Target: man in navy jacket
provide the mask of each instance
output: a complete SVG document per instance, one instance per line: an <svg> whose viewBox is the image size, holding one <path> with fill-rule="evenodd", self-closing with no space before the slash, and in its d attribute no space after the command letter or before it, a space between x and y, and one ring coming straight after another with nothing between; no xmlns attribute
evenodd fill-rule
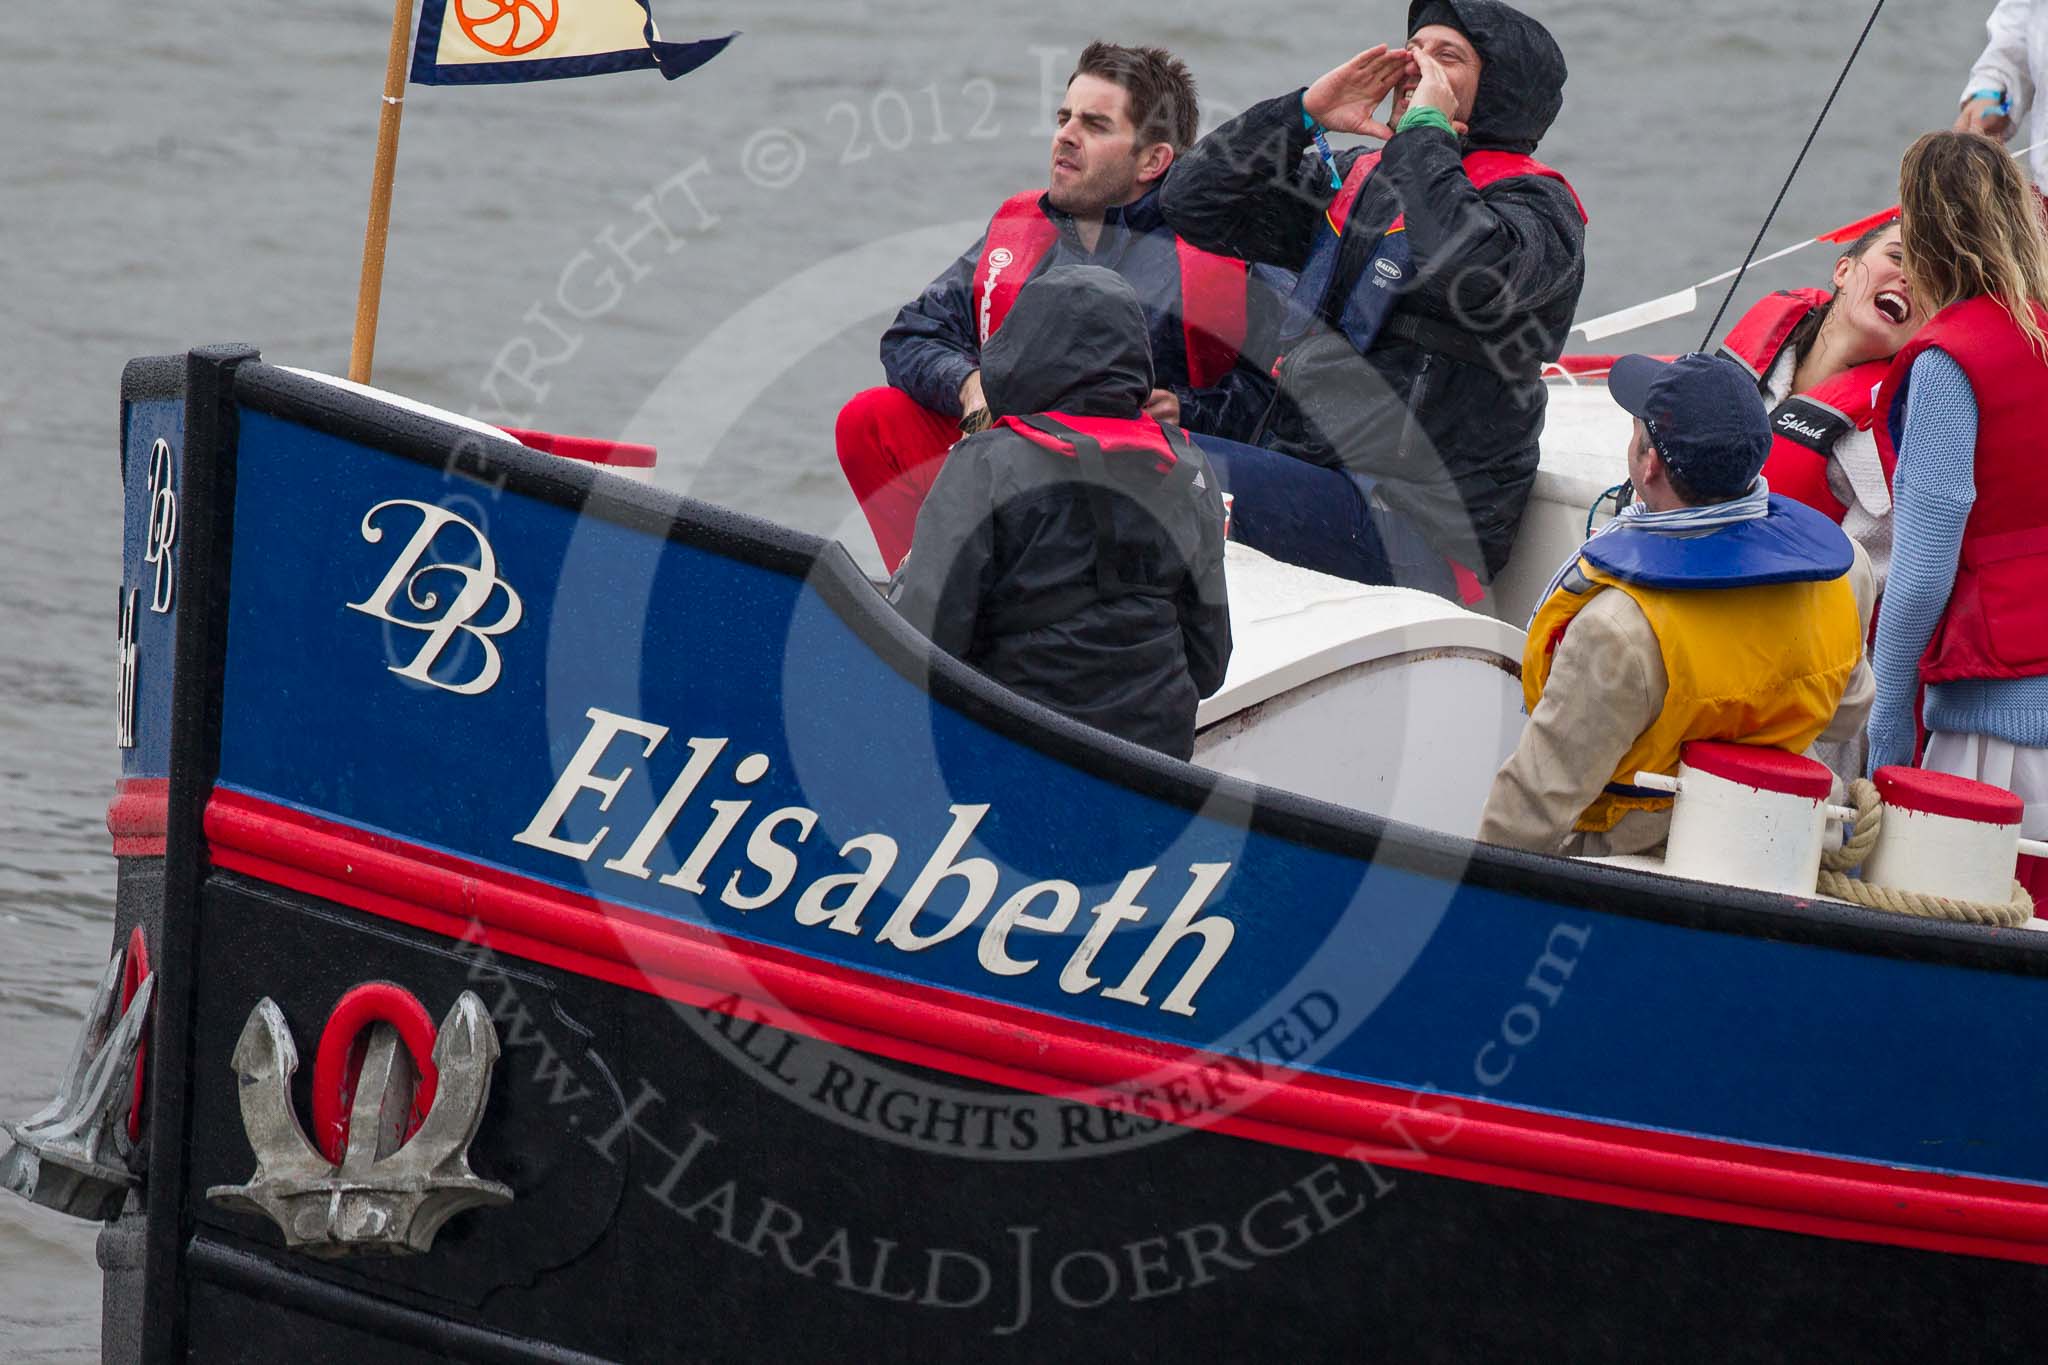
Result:
<svg viewBox="0 0 2048 1365"><path fill-rule="evenodd" d="M1059 112L1046 190L1014 196L997 211L987 232L899 314L880 342L888 386L859 393L840 411L836 432L839 458L892 572L907 550L919 507L947 450L984 412L980 353L1026 280L1054 266L1084 264L1109 268L1131 283L1142 305L1158 374L1144 409L1157 419L1226 437L1246 438L1257 423L1270 392L1251 337L1269 333L1277 318L1277 299L1251 284L1246 264L1196 250L1176 238L1165 224L1157 193L1167 171L1197 135L1198 105L1194 81L1183 64L1159 48L1132 48L1097 42L1083 51Z"/></svg>

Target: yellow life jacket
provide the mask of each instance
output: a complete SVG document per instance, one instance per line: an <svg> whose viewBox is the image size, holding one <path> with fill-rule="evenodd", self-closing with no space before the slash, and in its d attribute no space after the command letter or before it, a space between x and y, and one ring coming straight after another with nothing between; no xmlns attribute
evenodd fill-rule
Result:
<svg viewBox="0 0 2048 1365"><path fill-rule="evenodd" d="M1863 648L1859 616L1849 578L1730 587L1656 588L1626 581L1582 559L1538 610L1527 633L1522 676L1526 708L1533 713L1545 689L1556 648L1573 618L1604 589L1624 591L1639 605L1655 634L1668 683L1661 713L1622 758L1605 792L1578 818L1577 831L1605 833L1631 811L1669 809L1672 797L1634 786L1637 771L1676 774L1682 744L1694 740L1734 741L1803 752L1829 724Z"/></svg>

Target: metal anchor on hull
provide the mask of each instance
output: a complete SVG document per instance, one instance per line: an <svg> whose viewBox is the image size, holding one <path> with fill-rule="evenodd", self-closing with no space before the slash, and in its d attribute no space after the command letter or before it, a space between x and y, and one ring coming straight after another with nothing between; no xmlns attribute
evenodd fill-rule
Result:
<svg viewBox="0 0 2048 1365"><path fill-rule="evenodd" d="M466 1209L511 1203L509 1186L477 1177L468 1165L468 1151L481 1120L498 1049L495 1028L478 996L465 990L446 1016L435 1039L431 1057L438 1074L431 1105L409 1138L405 1135L427 1085L398 1031L389 1022L372 1023L348 1118L346 1145L337 1164L308 1138L290 1101L290 1081L298 1066L297 1049L281 1009L267 996L253 1008L232 1058L246 1135L257 1158L256 1170L245 1185L211 1187L207 1196L223 1207L267 1217L282 1230L288 1248L324 1258L369 1254L403 1255L427 1252L445 1221Z"/></svg>
<svg viewBox="0 0 2048 1365"><path fill-rule="evenodd" d="M129 1129L138 1048L154 990L154 975L144 976L123 1009L121 1002L126 953L116 952L95 993L53 1102L24 1121L3 1125L15 1144L0 1160L0 1185L34 1202L80 1218L103 1221L118 1215L128 1191L140 1183L130 1164L137 1153Z"/></svg>

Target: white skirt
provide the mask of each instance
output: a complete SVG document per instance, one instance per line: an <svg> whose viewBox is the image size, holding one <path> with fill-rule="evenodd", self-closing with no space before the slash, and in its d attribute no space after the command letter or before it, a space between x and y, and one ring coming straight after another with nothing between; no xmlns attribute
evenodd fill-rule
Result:
<svg viewBox="0 0 2048 1365"><path fill-rule="evenodd" d="M1930 734L1920 767L1983 782L2015 793L2025 804L2021 828L2022 838L2048 839L2048 749L2018 747L1999 739L1979 734L1936 733Z"/></svg>

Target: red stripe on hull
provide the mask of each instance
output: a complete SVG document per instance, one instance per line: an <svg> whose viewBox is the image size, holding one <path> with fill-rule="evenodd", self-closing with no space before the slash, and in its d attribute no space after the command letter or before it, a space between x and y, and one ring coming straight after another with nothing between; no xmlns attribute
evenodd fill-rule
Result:
<svg viewBox="0 0 2048 1365"><path fill-rule="evenodd" d="M235 793L216 791L204 823L216 866L442 935L690 1005L734 1012L734 997L773 1026L889 1058L1034 1093L1126 1108L1131 1088L1182 1082L1196 1095L1220 1075L1240 1094L1230 1111L1185 1123L1273 1144L1557 1196L1758 1227L2048 1265L2048 1189L1978 1177L1948 1176L1527 1111L1494 1103L1274 1068L1257 1084L1217 1057L918 983L890 980L567 891L525 877Z"/></svg>
<svg viewBox="0 0 2048 1365"><path fill-rule="evenodd" d="M117 785L115 796L108 806L106 821L113 843L113 851L117 857L162 857L165 852L168 804L168 779L163 778L123 779Z"/></svg>

